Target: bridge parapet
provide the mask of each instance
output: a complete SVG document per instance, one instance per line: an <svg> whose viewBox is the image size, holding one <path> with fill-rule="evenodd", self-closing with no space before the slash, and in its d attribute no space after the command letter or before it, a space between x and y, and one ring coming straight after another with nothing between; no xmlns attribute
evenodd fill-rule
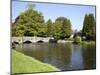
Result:
<svg viewBox="0 0 100 75"><path fill-rule="evenodd" d="M22 37L12 37L12 42L22 43Z"/></svg>
<svg viewBox="0 0 100 75"><path fill-rule="evenodd" d="M15 42L22 43L28 41L33 42L31 43L35 43L39 41L48 42L49 42L50 39L55 39L52 37L12 37L12 43Z"/></svg>

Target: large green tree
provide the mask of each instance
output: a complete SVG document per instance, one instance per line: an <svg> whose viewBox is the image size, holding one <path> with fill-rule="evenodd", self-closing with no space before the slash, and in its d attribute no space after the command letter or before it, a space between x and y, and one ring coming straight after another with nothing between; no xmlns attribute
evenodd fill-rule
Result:
<svg viewBox="0 0 100 75"><path fill-rule="evenodd" d="M54 32L55 30L54 35L57 39L58 38L62 39L69 38L72 33L71 24L70 20L65 17L58 17L55 22L54 29L55 27Z"/></svg>
<svg viewBox="0 0 100 75"><path fill-rule="evenodd" d="M27 9L26 11L22 12L21 13L16 19L14 23L14 27L12 28L14 32L13 35L14 36L36 36L37 35L39 30L38 30L41 26L42 24L43 26L44 21L44 17L41 15L43 14L35 10L33 6L36 6L32 4L28 4Z"/></svg>
<svg viewBox="0 0 100 75"><path fill-rule="evenodd" d="M95 40L96 38L95 39L96 35L96 22L93 14L86 14L84 18L83 27L82 32L82 36L85 36L87 40Z"/></svg>

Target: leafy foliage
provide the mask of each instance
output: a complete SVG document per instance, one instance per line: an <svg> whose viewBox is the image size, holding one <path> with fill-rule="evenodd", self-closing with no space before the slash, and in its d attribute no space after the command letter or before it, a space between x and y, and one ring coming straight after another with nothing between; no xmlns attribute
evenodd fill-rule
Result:
<svg viewBox="0 0 100 75"><path fill-rule="evenodd" d="M72 31L71 28L71 24L70 20L64 17L58 17L54 23L53 23L51 19L50 19L46 22L44 22L44 16L42 16L42 13L35 10L35 5L29 4L28 3L27 10L23 12L21 12L21 13L16 19L14 23L11 25L13 25L12 28L12 36L32 36L47 37L54 37L56 39L62 39L66 38L70 36Z"/></svg>
<svg viewBox="0 0 100 75"><path fill-rule="evenodd" d="M55 21L55 23L53 25L53 37L56 39L60 39L61 35L61 30L62 22L60 21Z"/></svg>
<svg viewBox="0 0 100 75"><path fill-rule="evenodd" d="M47 36L50 36L48 37L52 36L52 28L53 28L51 19L49 19L46 24L47 26Z"/></svg>
<svg viewBox="0 0 100 75"><path fill-rule="evenodd" d="M28 4L27 7L27 11L26 9L23 13L22 11L21 14L17 17L15 21L12 25L12 36L32 36L47 37L54 37L56 39L65 39L70 37L72 33L72 27L70 19L68 19L65 17L59 17L54 21L56 22L52 22L52 20L50 19L46 22L44 21L44 17L41 12L39 12L35 9L35 5L33 4ZM86 14L84 19L82 33L80 33L88 39L86 40L95 40L96 38L96 22L93 14Z"/></svg>
<svg viewBox="0 0 100 75"><path fill-rule="evenodd" d="M81 37L80 36L76 36L74 39L74 43L80 43L81 41Z"/></svg>
<svg viewBox="0 0 100 75"><path fill-rule="evenodd" d="M32 5L30 5L27 10L21 13L16 19L14 25L16 27L13 28L14 34L13 32L13 36L32 36L37 35L38 32L44 22L44 18L43 18L42 14L32 8Z"/></svg>
<svg viewBox="0 0 100 75"><path fill-rule="evenodd" d="M72 33L71 24L70 20L64 17L58 17L55 22L54 25L54 29L55 33L54 31L54 37L58 38L59 40L59 38L62 39L69 38Z"/></svg>
<svg viewBox="0 0 100 75"><path fill-rule="evenodd" d="M65 19L63 22L62 26L61 30L62 28L62 34L61 32L62 36L60 37L65 38L69 38L71 35L72 34L71 23L69 19Z"/></svg>
<svg viewBox="0 0 100 75"><path fill-rule="evenodd" d="M95 40L96 38L96 22L93 14L86 14L84 20L83 24L82 35L85 36L86 36L87 40Z"/></svg>

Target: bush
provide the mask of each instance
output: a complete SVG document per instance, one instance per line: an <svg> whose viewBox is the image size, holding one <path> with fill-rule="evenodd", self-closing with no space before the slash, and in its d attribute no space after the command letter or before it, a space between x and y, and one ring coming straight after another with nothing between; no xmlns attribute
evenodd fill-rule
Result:
<svg viewBox="0 0 100 75"><path fill-rule="evenodd" d="M80 43L81 41L81 37L80 36L76 36L74 39L74 43Z"/></svg>

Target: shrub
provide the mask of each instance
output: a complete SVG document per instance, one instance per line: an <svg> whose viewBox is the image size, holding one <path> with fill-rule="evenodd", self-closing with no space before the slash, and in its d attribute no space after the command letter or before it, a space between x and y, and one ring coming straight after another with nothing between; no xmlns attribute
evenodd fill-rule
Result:
<svg viewBox="0 0 100 75"><path fill-rule="evenodd" d="M80 43L81 41L81 37L80 36L76 36L74 39L74 43Z"/></svg>

